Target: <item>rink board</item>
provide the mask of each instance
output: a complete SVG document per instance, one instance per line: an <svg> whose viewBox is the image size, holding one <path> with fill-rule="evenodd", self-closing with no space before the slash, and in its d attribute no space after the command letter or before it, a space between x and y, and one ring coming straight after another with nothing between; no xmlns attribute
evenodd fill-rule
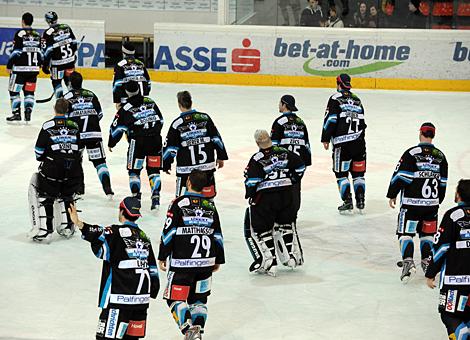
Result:
<svg viewBox="0 0 470 340"><path fill-rule="evenodd" d="M77 66L82 67L105 68L105 21L63 19L65 21L59 20L59 23L65 22L72 28L76 38L79 42L77 57ZM14 36L17 30L21 29L21 19L9 17L0 17L0 65L6 65L13 48L13 42ZM40 34L48 27L47 23L43 20L36 19L33 23L33 28L37 30Z"/></svg>

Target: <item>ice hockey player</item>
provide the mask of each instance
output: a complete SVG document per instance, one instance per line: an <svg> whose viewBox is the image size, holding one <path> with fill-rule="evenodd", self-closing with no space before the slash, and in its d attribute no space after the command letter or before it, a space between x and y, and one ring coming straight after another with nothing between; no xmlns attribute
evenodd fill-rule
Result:
<svg viewBox="0 0 470 340"><path fill-rule="evenodd" d="M264 274L275 275L278 259L283 265L293 268L302 262L302 251L297 238L293 231L293 224L296 214L295 194L293 190L293 185L301 180L305 170L305 165L299 156L282 147L273 146L269 134L264 130L257 130L254 135L259 151L252 156L245 170L245 187L246 191L245 198L249 199L249 207L246 212L245 219L245 239L254 260L249 270Z"/></svg>
<svg viewBox="0 0 470 340"><path fill-rule="evenodd" d="M212 198L216 196L216 191L214 174L216 169L224 167L224 161L228 159L227 153L221 137L214 123L208 114L200 112L192 108L192 99L189 91L182 91L177 94L178 105L181 112L180 116L171 123L166 139L164 147L163 160L163 170L169 174L174 157L176 157L176 197L184 193L188 175L194 170L200 170L206 172L208 179L208 185L202 190L205 197Z"/></svg>
<svg viewBox="0 0 470 340"><path fill-rule="evenodd" d="M279 112L283 114L275 120L272 126L271 133L272 144L283 147L300 156L306 167L312 165L311 156L311 151L307 128L304 122L295 112L298 110L295 104L295 98L291 95L285 95L281 97L279 104ZM297 221L297 214L301 204L301 191L300 182L298 182L293 185L293 189L295 194L296 216ZM300 241L297 234L296 221L293 225L294 236L300 244ZM298 266L304 262L302 258Z"/></svg>
<svg viewBox="0 0 470 340"><path fill-rule="evenodd" d="M23 91L24 97L24 118L26 122L30 122L32 110L35 102L34 94L36 87L37 77L42 64L43 56L41 49L41 38L39 33L31 27L33 22L33 15L27 12L22 15L22 29L16 32L14 39L12 51L6 67L7 71L10 75L9 83L9 87L12 115L5 119L10 122L21 120L21 101L20 92Z"/></svg>
<svg viewBox="0 0 470 340"><path fill-rule="evenodd" d="M111 125L108 143L109 150L112 152L112 148L119 142L124 132L126 133L128 142L127 165L131 193L137 197L141 198L141 184L140 175L145 159L147 172L151 189L151 210L158 209L160 205L160 198L161 182L160 177L162 146L161 130L163 125L163 117L156 103L148 97L142 96L139 85L136 81L131 81L126 84L126 93L128 97L126 104L118 111Z"/></svg>
<svg viewBox="0 0 470 340"><path fill-rule="evenodd" d="M119 206L119 223L104 227L97 225L91 225L81 221L73 204L69 210L73 223L81 230L82 238L91 243L91 248L96 257L103 260L99 300L99 307L102 308L95 339L140 339L145 337L147 313L150 298L156 299L160 287L156 260L149 237L139 227L136 222L140 216L140 200L134 197L125 197Z"/></svg>
<svg viewBox="0 0 470 340"><path fill-rule="evenodd" d="M427 284L431 289L435 288L435 277L440 271L440 296L438 309L441 315L441 319L447 329L449 340L466 339L470 336L470 224L470 179L461 179L458 184L455 195L457 206L447 211L434 238L433 253L432 258L426 272Z"/></svg>
<svg viewBox="0 0 470 340"><path fill-rule="evenodd" d="M101 105L97 97L92 91L82 88L83 79L80 73L74 71L70 76L71 90L63 96L69 103L68 117L76 122L80 128L80 137L82 144L86 147L89 159L93 164L96 170L104 192L111 199L114 194L111 188L110 176L106 161L105 151L103 146L101 130L99 123L103 116Z"/></svg>
<svg viewBox="0 0 470 340"><path fill-rule="evenodd" d="M328 150L331 141L333 148L332 156L333 162L333 171L337 179L338 186L343 205L338 207L339 212L353 212L353 205L349 173L352 177L354 190L356 201L356 206L361 212L365 207L365 185L366 155L365 130L367 126L365 122L364 109L360 100L356 95L351 92L351 79L349 75L345 74L340 74L337 78L337 93L330 97L327 106L325 114L321 140L325 149Z"/></svg>
<svg viewBox="0 0 470 340"><path fill-rule="evenodd" d="M117 111L126 102L127 96L125 89L125 84L130 81L136 81L140 88L141 93L145 96L149 95L151 88L151 81L147 70L143 62L135 58L135 47L129 43L124 43L122 46L123 59L119 62L117 64L114 69L113 88L113 102L115 103Z"/></svg>
<svg viewBox="0 0 470 340"><path fill-rule="evenodd" d="M195 170L188 175L186 184L187 190L185 194L175 199L169 207L165 224L162 233L158 258L160 269L167 272L167 285L164 291L164 297L179 328L184 335L184 339L189 340L201 339L207 317L207 300L211 292L212 273L218 270L221 264L225 263L223 240L218 212L212 200L205 198L202 191L207 181L207 176L203 171Z"/></svg>
<svg viewBox="0 0 470 340"><path fill-rule="evenodd" d="M49 24L49 28L44 31L42 38L42 48L44 52L44 61L42 69L45 74L50 74L54 91L56 98L62 97L64 92L62 85L62 79L68 88L70 81L70 74L74 71L76 59L76 54L78 46L75 36L71 28L65 24L57 24L58 17L56 12L50 11L45 14L45 21Z"/></svg>
<svg viewBox="0 0 470 340"><path fill-rule="evenodd" d="M397 234L403 261L398 263L402 266L401 282L407 283L416 271L413 259L414 249L413 238L417 232L420 237L421 267L425 273L431 255L433 238L437 229L438 209L445 196L448 172L448 165L444 154L432 144L435 133L435 126L431 123L423 123L419 131L419 144L410 148L404 152L394 171L387 193L390 207L395 208L396 198L400 192L401 201L397 227Z"/></svg>
<svg viewBox="0 0 470 340"><path fill-rule="evenodd" d="M38 173L33 174L28 194L32 224L32 228L29 236L35 241L49 243L55 227L58 234L66 238L72 237L75 229L66 209L74 202L74 196L83 185L83 177L80 135L79 125L67 118L68 102L61 98L54 105L55 117L45 122L40 130L35 147L36 159L41 162Z"/></svg>

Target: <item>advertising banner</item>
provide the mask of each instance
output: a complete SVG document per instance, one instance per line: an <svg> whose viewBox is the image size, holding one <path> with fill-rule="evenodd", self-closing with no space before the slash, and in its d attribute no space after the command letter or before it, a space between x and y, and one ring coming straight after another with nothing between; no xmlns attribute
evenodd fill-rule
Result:
<svg viewBox="0 0 470 340"><path fill-rule="evenodd" d="M155 24L155 42L154 46L155 68L158 71L228 73L324 77L333 77L344 71L356 77L373 78L431 79L470 79L470 35L464 31L448 30L405 30L305 28L289 27L227 26Z"/></svg>
<svg viewBox="0 0 470 340"><path fill-rule="evenodd" d="M92 21L72 20L62 19L59 23L66 23L71 27L79 43L77 58L77 66L82 67L90 67L105 68L105 40L104 21ZM0 65L6 65L13 48L13 39L17 30L21 29L21 18L4 18L0 17ZM33 24L33 27L41 34L47 27L46 23L40 23L38 19L38 25Z"/></svg>

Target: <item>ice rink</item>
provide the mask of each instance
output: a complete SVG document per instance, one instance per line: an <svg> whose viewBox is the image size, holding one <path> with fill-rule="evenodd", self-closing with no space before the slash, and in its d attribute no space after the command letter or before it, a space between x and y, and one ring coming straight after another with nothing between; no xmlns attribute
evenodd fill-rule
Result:
<svg viewBox="0 0 470 340"><path fill-rule="evenodd" d="M366 135L368 164L367 175L366 210L364 215L340 216L337 212L339 197L334 176L331 170L331 151L324 151L319 139L325 106L334 89L319 89L160 84L154 83L151 96L158 104L165 118L164 136L170 123L179 113L176 101L176 92L187 88L193 95L194 108L211 114L225 142L230 158L216 176L219 194L216 199L225 240L226 263L214 277L205 336L205 340L312 339L415 339L438 340L448 338L437 312L438 291L427 288L420 267L415 278L405 287L399 280L400 270L395 266L400 254L395 234L396 211L390 209L385 195L392 172L402 153L409 147L418 143L418 129L421 123L431 120L437 127L435 143L446 155L449 163L449 180L447 196L439 214L453 206L454 187L461 177L470 178L470 155L468 107L470 93L411 92L364 90L353 91L363 100L368 127ZM89 244L76 235L68 241L56 236L50 245L34 244L25 237L30 225L27 203L27 189L31 175L39 167L34 155L34 146L41 124L53 116L52 103L36 104L31 125L7 125L4 118L10 111L6 78L0 78L0 107L3 114L0 121L0 162L1 270L0 339L94 339L99 312L97 305L101 265L90 250ZM283 94L292 94L308 127L312 145L313 163L304 177L298 227L305 255L305 265L293 271L280 267L276 278L249 274L248 268L252 261L243 237L243 217L246 204L244 198L243 171L251 155L258 150L252 138L256 128L270 129L272 122L278 115L278 101ZM125 161L127 145L123 139L113 152L107 154L115 198L111 202L104 196L92 163L84 159L86 193L78 205L83 221L100 224L117 223L117 205L129 192ZM144 171L142 177L143 199L142 219L139 224L152 238L153 245L157 250L166 209L174 193L175 179L173 170L171 175L162 175L162 207L158 213L150 212L149 186ZM152 300L148 315L147 339L173 340L182 338L162 297L162 288L156 301ZM108 129L115 112L109 81L85 81L83 86L98 94L105 112L101 125L107 142ZM40 79L35 98L46 98L51 92L50 80ZM166 284L165 274L160 273L161 286Z"/></svg>

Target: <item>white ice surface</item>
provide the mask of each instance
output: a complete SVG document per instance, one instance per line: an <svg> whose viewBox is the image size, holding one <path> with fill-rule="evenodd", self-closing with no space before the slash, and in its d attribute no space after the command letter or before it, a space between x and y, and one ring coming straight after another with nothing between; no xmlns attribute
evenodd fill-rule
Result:
<svg viewBox="0 0 470 340"><path fill-rule="evenodd" d="M385 196L390 176L403 151L417 142L419 123L431 120L437 127L436 145L446 154L449 164L449 189L440 213L453 206L453 193L458 178L470 178L470 157L468 106L470 95L466 93L417 92L356 90L364 104L367 122L368 171L367 175L367 206L365 215L339 216L336 210L339 200L335 179L331 169L330 151L324 151L319 141L324 109L332 89L316 89L154 84L152 94L165 116L164 133L177 113L176 92L185 89L190 90L194 99L194 107L212 115L227 147L230 159L217 174L219 195L216 200L224 232L227 263L214 276L212 294L209 299L209 315L204 339L422 339L431 340L446 339L446 334L437 312L438 292L427 289L421 270L406 287L399 282L400 271L395 265L400 256L395 234L396 211L389 208ZM97 302L101 264L93 255L88 244L76 235L71 241L56 237L50 245L34 244L24 237L30 226L27 204L27 188L31 175L39 166L34 157L34 145L41 123L52 116L52 103L36 105L31 125L7 126L2 115L0 122L0 238L0 273L0 339L93 339L99 313ZM243 238L243 217L246 204L244 199L243 170L249 158L256 150L252 135L256 128L269 129L277 113L279 97L287 93L293 94L309 129L313 151L313 166L309 168L303 181L303 199L298 224L306 261L304 266L294 271L280 268L276 278L253 275L247 271L252 260ZM129 193L127 173L125 167L126 143L124 139L107 157L116 196L113 202L106 200L92 164L85 159L86 196L78 204L83 220L106 225L116 222L118 201ZM139 224L150 236L157 250L166 208L174 192L174 176L163 175L162 208L158 214L150 213L149 187L143 174L143 217ZM152 300L148 315L147 339L182 339L161 295L162 288L156 301ZM84 86L99 95L105 115L101 126L106 135L115 110L111 98L111 83L103 81L85 81ZM5 116L10 112L6 78L0 78L0 107ZM39 79L37 98L47 97L51 91L49 80ZM165 285L165 275L160 273L161 286Z"/></svg>

